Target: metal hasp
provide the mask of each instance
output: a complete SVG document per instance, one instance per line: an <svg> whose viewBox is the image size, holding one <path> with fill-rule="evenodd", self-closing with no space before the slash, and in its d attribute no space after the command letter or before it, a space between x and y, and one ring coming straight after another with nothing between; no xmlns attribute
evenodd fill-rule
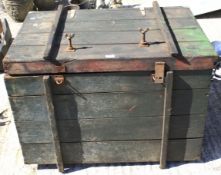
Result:
<svg viewBox="0 0 221 175"><path fill-rule="evenodd" d="M60 172L64 172L64 166L61 151L60 140L58 134L58 133L55 116L54 107L52 100L52 94L50 84L51 84L50 80L51 82L50 76L44 76L43 78L44 88L46 99L47 107L49 115L48 116L49 121L53 138L53 143L55 151L55 155L57 162L57 166Z"/></svg>
<svg viewBox="0 0 221 175"><path fill-rule="evenodd" d="M67 48L66 47L66 51L75 51L77 50L73 47L72 40L73 36L74 38L74 34L70 33L66 33L68 34L65 34L65 38L68 39L69 44Z"/></svg>
<svg viewBox="0 0 221 175"><path fill-rule="evenodd" d="M148 47L149 45L149 44L146 40L146 34L149 30L149 28L144 29L140 28L139 30L141 34L141 39L139 43L139 46L142 47Z"/></svg>
<svg viewBox="0 0 221 175"><path fill-rule="evenodd" d="M172 97L173 79L173 71L168 71L166 74L165 86L164 97L164 103L163 116L162 133L161 147L160 158L160 168L162 169L166 168L166 164L168 148L168 141L169 133L170 119L171 111L172 101Z"/></svg>
<svg viewBox="0 0 221 175"><path fill-rule="evenodd" d="M54 74L53 79L57 85L60 85L64 83L64 76L62 75L55 75Z"/></svg>
<svg viewBox="0 0 221 175"><path fill-rule="evenodd" d="M164 83L165 69L165 62L155 62L155 74L153 74L153 79L155 83L160 84Z"/></svg>
<svg viewBox="0 0 221 175"><path fill-rule="evenodd" d="M170 30L168 26L169 26L167 22L168 21L165 15L164 14L164 13L160 7L157 1L153 1L153 10L155 14L157 21L157 22L164 37L167 44L168 44L170 51L171 56L178 56L179 54L176 44L175 45L174 40L173 38Z"/></svg>

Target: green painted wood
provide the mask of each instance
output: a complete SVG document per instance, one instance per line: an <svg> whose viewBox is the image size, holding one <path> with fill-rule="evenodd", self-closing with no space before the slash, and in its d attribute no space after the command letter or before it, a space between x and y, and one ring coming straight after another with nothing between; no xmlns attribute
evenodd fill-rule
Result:
<svg viewBox="0 0 221 175"><path fill-rule="evenodd" d="M12 77L7 75L5 75L4 79L7 91L9 96L15 96L32 95L40 95L44 94L43 84L43 80L42 77L36 76L17 77Z"/></svg>
<svg viewBox="0 0 221 175"><path fill-rule="evenodd" d="M15 122L16 121L41 121L48 122L48 111L46 106L47 106L45 97L43 96L28 96L26 97L15 97L9 98L13 114Z"/></svg>
<svg viewBox="0 0 221 175"><path fill-rule="evenodd" d="M192 28L188 29L174 29L173 31L175 34L177 42L178 41L208 41L208 39L204 33L201 28Z"/></svg>
<svg viewBox="0 0 221 175"><path fill-rule="evenodd" d="M55 154L55 150L53 145L52 143L50 144L21 144L23 156L24 158L24 163L29 164L56 164L57 162Z"/></svg>
<svg viewBox="0 0 221 175"><path fill-rule="evenodd" d="M155 91L147 93L97 93L87 94L65 95L58 95L54 96L54 103L57 119L66 119L89 118L119 117L137 117L158 116L162 116L163 100L163 91ZM178 90L174 91L173 96L172 115L194 114L202 114L207 112L207 107L208 89L195 89L193 90ZM47 116L47 112L45 102L45 96L26 96L24 97L11 97L10 99L13 113L15 114L15 120L18 121L45 121Z"/></svg>
<svg viewBox="0 0 221 175"><path fill-rule="evenodd" d="M66 119L81 118L92 118L115 117L132 117L145 116L149 116L162 115L163 94L162 90L157 92L143 93L103 93L89 94L67 95L62 95L54 96L54 102L56 114L58 118Z"/></svg>
<svg viewBox="0 0 221 175"><path fill-rule="evenodd" d="M69 26L73 28L68 31L69 32L74 32L75 35L73 39L73 43L77 45L85 45L108 44L138 44L140 40L141 36L140 32L138 31L139 27L138 25L135 30L130 32L130 28L127 28L127 31L120 31L120 29L119 29L115 31L102 31L96 30L88 32L89 31L81 31L75 32L75 30L73 26ZM49 33L42 33L40 36L39 33L19 33L16 38L13 42L13 45L28 45L26 44L33 46L41 45L45 45L46 44L48 39ZM185 29L187 28L183 29L174 29L173 32L175 33L176 39L179 42L202 41L208 41L208 39L201 29L199 28L191 28ZM156 30L150 30L147 34L146 33L147 41L151 43L158 42L165 42L165 40L160 30L158 29ZM65 35L65 31L64 33L61 40L56 42L57 45L61 44L66 46L68 42L64 35ZM109 26L108 28L114 28L110 26ZM107 27L107 25L104 26ZM26 38L25 40L23 39Z"/></svg>
<svg viewBox="0 0 221 175"><path fill-rule="evenodd" d="M195 19L191 17L187 18L189 17L185 18L169 18L168 20L169 24L172 29L183 29L188 28L186 29L191 28L198 28L199 26L199 25Z"/></svg>
<svg viewBox="0 0 221 175"><path fill-rule="evenodd" d="M14 123L16 124L17 133L18 131L19 141L22 143L51 143L53 142L52 131L51 131L49 122L44 121L38 122L40 121L34 121L30 122L26 121L28 122L18 122Z"/></svg>
<svg viewBox="0 0 221 175"><path fill-rule="evenodd" d="M132 31L116 32L118 31L110 32L76 32L74 33L75 35L73 39L73 43L77 45L95 45L110 44L108 45L115 44L137 44L137 46L140 40L141 36L141 35L137 27L137 31ZM44 33L40 35L37 33L33 34L19 33L13 43L13 45L17 46L28 45L26 44L33 46L41 45L45 45L46 44L48 39L49 33ZM157 42L164 42L164 38L163 38L161 33L160 30L152 30L148 32L147 36L147 40L152 43ZM55 44L59 45L59 44L63 45L67 45L68 41L65 37L65 33L63 33L62 40L60 41L56 41ZM25 42L24 38L26 38Z"/></svg>
<svg viewBox="0 0 221 175"><path fill-rule="evenodd" d="M70 142L103 141L107 141L136 140L161 139L162 121L162 117L138 117L136 118L111 118L91 119L69 120L57 120L57 126L60 139L61 142ZM169 138L174 139L188 138L203 137L203 133L205 120L205 114L199 114L201 115L181 116L173 116L171 117ZM20 142L25 143L49 143L53 142L51 132L49 129L49 124L45 122L31 121L29 122L16 122L17 129L20 140Z"/></svg>
<svg viewBox="0 0 221 175"><path fill-rule="evenodd" d="M65 75L65 83L61 85L57 85L53 80L52 83L52 89L54 94L71 94L80 92L81 93L111 92L141 92L156 91L164 89L162 85L153 83L150 72L122 72L120 73L97 73L75 74ZM42 76L23 76L17 77L5 76L5 82L7 90L9 96L21 96L40 95L44 95ZM208 89L210 84L211 71L174 71L174 90L183 89Z"/></svg>
<svg viewBox="0 0 221 175"><path fill-rule="evenodd" d="M163 100L164 96L162 91L157 92L143 93L112 93L83 94L76 96L64 95L54 96L54 102L55 108L58 117L70 119L77 118L88 118L111 117L128 117L149 116L153 116L162 115ZM173 115L192 114L197 114L206 113L207 109L208 89L195 89L193 90L178 90L173 92L173 98L172 113ZM73 111L78 111L77 115Z"/></svg>
<svg viewBox="0 0 221 175"><path fill-rule="evenodd" d="M166 16L168 19L173 18L190 18L194 19L194 17L192 13L189 8L181 7L166 7L164 8L163 9L163 10L166 15Z"/></svg>
<svg viewBox="0 0 221 175"><path fill-rule="evenodd" d="M76 52L66 52L67 46L63 45L58 49L58 53L56 57L57 61L65 62L75 60L92 60L96 59L101 60L99 59L106 60L122 60L129 59L127 60L136 59L141 59L145 58L149 59L164 58L170 58L170 55L168 53L168 47L166 43L162 43L158 44L153 44L149 47L142 48L137 45L139 44L127 44L105 45L75 45ZM22 45L16 46L12 44L7 55L6 62L22 62L43 61L43 55L45 46L34 46L35 53L33 50L33 46L26 45Z"/></svg>
<svg viewBox="0 0 221 175"><path fill-rule="evenodd" d="M61 153L60 140L58 132L56 119L55 116L54 107L52 99L52 94L50 82L51 82L50 76L46 75L47 76L43 76L43 80L45 95L47 106L48 114L49 126L46 131L49 130L51 134L52 140L53 145L54 145L56 160L57 160L56 165L60 172L64 172L64 167L62 155ZM62 12L63 5L59 5L59 12L57 15L61 15L60 14L58 14Z"/></svg>
<svg viewBox="0 0 221 175"><path fill-rule="evenodd" d="M155 162L159 161L160 147L160 140L150 140L148 141L121 141L99 142L70 143L63 143L61 144L63 159L64 157L64 163L68 164L79 163L108 163L131 162ZM200 147L202 143L202 138L196 138L198 139L176 140L169 141L168 160L175 161L179 161L186 160L184 161L196 160L200 160ZM24 158L26 163L33 164L54 164L55 160L53 152L51 149L52 144L21 144L24 151Z"/></svg>
<svg viewBox="0 0 221 175"><path fill-rule="evenodd" d="M172 115L192 114L208 113L207 112L208 100L208 96L209 90L207 89L195 89L193 90L186 91L184 90L178 90L173 92L172 103Z"/></svg>
<svg viewBox="0 0 221 175"><path fill-rule="evenodd" d="M181 50L183 56L188 57L199 57L197 58L204 57L217 57L217 54L216 54L214 49L209 41L199 41L195 42L179 42L179 46Z"/></svg>
<svg viewBox="0 0 221 175"><path fill-rule="evenodd" d="M96 25L94 25L94 21L76 21L66 22L65 24L64 33L67 32L84 32L88 31L92 32L103 31L137 31L139 27L140 28L144 28L148 27L152 29L159 29L155 19L151 19L127 20L119 20L116 19L112 20L106 20L96 21ZM48 21L49 22L45 21L32 22L28 21L23 23L23 25L20 31L20 33L48 33L52 26L52 22ZM199 27L198 23L192 18L183 18L179 19L173 18L168 20L172 29L196 28Z"/></svg>
<svg viewBox="0 0 221 175"><path fill-rule="evenodd" d="M144 16L142 16L140 9L130 8L127 8L123 9L111 9L95 10L97 9L91 10L76 10L74 17L72 11L69 11L67 17L66 21L88 21L88 20L92 21L107 20L111 20L115 19L120 20L126 20L147 19L151 19L155 18L152 12L152 9L150 8L146 8L146 15Z"/></svg>

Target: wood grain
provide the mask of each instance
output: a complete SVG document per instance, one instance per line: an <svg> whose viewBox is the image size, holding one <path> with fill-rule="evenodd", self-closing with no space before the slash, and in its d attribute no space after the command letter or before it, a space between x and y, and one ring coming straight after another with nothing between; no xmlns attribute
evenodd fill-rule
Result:
<svg viewBox="0 0 221 175"><path fill-rule="evenodd" d="M74 143L62 143L61 145L64 163L68 164L79 163L98 163L103 162L108 163L131 162L155 162L159 161L160 147L160 140L152 140L148 141L120 141L100 142L96 142ZM179 161L183 160L185 161L196 160L200 160L200 150L199 148L202 143L201 137L196 139L178 140L173 140L169 141L169 145L168 160L175 161ZM40 164L44 163L51 164L55 163L53 155L53 151L51 149L52 144L22 144L23 150L25 150L24 155L25 162L31 164L37 163Z"/></svg>
<svg viewBox="0 0 221 175"><path fill-rule="evenodd" d="M163 106L163 91L153 92L155 91L147 93L100 93L68 95L54 95L54 103L57 119L66 119L89 118L119 117L137 117L158 116L162 116ZM178 90L173 92L172 115L178 115L201 114L206 113L207 109L208 89L195 89L193 90ZM45 116L47 116L47 111L45 107L45 98L42 96L27 96L23 97L12 97L10 98L12 109L15 115L15 120L20 121L33 120L40 121L45 120Z"/></svg>
<svg viewBox="0 0 221 175"><path fill-rule="evenodd" d="M162 117L147 117L125 118L112 118L90 119L68 120L57 120L57 126L60 139L61 142L84 142L105 141L138 140L161 139L162 123ZM171 139L194 138L203 137L203 133L205 120L205 114L198 114L200 115L180 116L173 116L171 117L169 138ZM44 122L30 121L28 122L16 122L16 125L20 140L21 143L52 143L52 137L48 122Z"/></svg>
<svg viewBox="0 0 221 175"><path fill-rule="evenodd" d="M65 75L65 83L61 85L57 86L53 80L52 83L52 90L54 94L70 94L77 93L77 91L81 93L109 92L144 92L162 90L164 86L157 84L153 83L151 76L151 72L121 72L116 73L95 73L73 74L69 74ZM21 76L19 77L5 76L5 81L9 97L10 96L21 96L40 95L44 95L43 88L43 83L42 76ZM174 71L174 90L189 89L208 89L210 82L211 71Z"/></svg>

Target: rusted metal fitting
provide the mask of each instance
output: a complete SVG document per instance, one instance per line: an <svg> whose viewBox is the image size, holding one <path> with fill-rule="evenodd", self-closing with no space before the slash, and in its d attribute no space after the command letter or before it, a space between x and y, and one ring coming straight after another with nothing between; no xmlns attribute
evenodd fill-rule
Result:
<svg viewBox="0 0 221 175"><path fill-rule="evenodd" d="M75 51L77 50L73 47L72 40L73 36L74 38L74 34L70 33L66 33L65 36L66 39L68 39L69 43L68 47L65 49L68 51Z"/></svg>
<svg viewBox="0 0 221 175"><path fill-rule="evenodd" d="M152 75L152 77L153 81L157 84L161 84L164 83L165 75L165 62L155 62L155 74Z"/></svg>
<svg viewBox="0 0 221 175"><path fill-rule="evenodd" d="M53 79L57 85L60 85L64 83L64 76L62 75L55 75L54 74Z"/></svg>
<svg viewBox="0 0 221 175"><path fill-rule="evenodd" d="M139 46L142 47L149 47L150 44L146 41L146 33L151 29L147 28L145 30L141 28L139 28L139 30L141 34L141 39L139 43Z"/></svg>

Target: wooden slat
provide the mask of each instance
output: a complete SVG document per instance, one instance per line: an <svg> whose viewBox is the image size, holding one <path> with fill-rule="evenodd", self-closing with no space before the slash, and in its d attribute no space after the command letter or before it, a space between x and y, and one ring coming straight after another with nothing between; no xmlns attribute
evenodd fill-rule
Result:
<svg viewBox="0 0 221 175"><path fill-rule="evenodd" d="M54 43L55 43L58 32L58 28L59 26L57 25L61 25L60 21L63 10L63 4L60 4L58 7L57 11L56 12L56 16L55 16L51 30L49 32L49 36L47 38L46 46L44 52L43 58L46 59L50 59L51 54Z"/></svg>
<svg viewBox="0 0 221 175"><path fill-rule="evenodd" d="M198 28L193 28L189 29L174 29L173 31L176 37L176 40L179 41L187 41L185 42L192 41L204 41L208 42L208 38L206 36L203 32L202 29Z"/></svg>
<svg viewBox="0 0 221 175"><path fill-rule="evenodd" d="M157 1L153 1L153 9L156 16L157 21L159 26L160 26L161 31L164 37L166 42L167 42L168 46L169 47L171 56L177 56L179 54L178 51L177 47L174 41L174 39L168 26L167 20L167 16L165 16L160 7Z"/></svg>
<svg viewBox="0 0 221 175"><path fill-rule="evenodd" d="M44 94L43 81L42 76L35 76L17 77L13 77L6 75L5 75L4 79L7 90L9 96L16 96L33 95L40 95Z"/></svg>
<svg viewBox="0 0 221 175"><path fill-rule="evenodd" d="M108 163L131 162L154 162L159 161L160 147L160 140L154 140L150 141L123 141L101 142L96 142L74 143L61 143L63 158L64 156L64 163L68 164L79 163ZM196 160L200 160L200 149L202 142L202 138L197 139L175 140L169 141L169 145L168 160L175 161L179 161L186 160L184 161ZM51 152L51 144L22 144L24 152L24 156L25 162L31 164L36 163L40 164L45 163L49 164L54 162L50 157L54 155Z"/></svg>
<svg viewBox="0 0 221 175"><path fill-rule="evenodd" d="M92 32L99 31L137 31L139 27L140 28L144 28L148 27L153 30L154 29L159 29L155 19L142 19L138 20L122 20L100 21L96 21L96 26L94 22L95 21L76 21L66 22L65 25L64 32L75 32L84 31L84 32L88 31ZM39 21L35 23L31 22L24 22L24 23L21 30L20 29L20 33L48 33L52 26L52 22L48 21ZM198 23L192 18L171 18L173 19L169 19L169 23L172 29L198 28L199 27Z"/></svg>
<svg viewBox="0 0 221 175"><path fill-rule="evenodd" d="M155 91L147 93L97 93L87 94L65 95L58 95L54 96L54 101L56 116L60 119L94 118L115 117L137 117L158 116L162 116L163 102L163 91ZM207 107L208 89L196 89L192 90L180 90L174 91L173 96L172 114L177 115L202 114L207 112ZM42 121L47 114L47 111L45 111L45 98L42 96L37 97L33 96L28 96L24 97L10 97L12 109L15 115L15 120L19 121L30 120ZM37 113L33 113L33 110L39 111ZM23 115L24 111L26 116Z"/></svg>
<svg viewBox="0 0 221 175"><path fill-rule="evenodd" d="M97 32L99 31L87 32L74 32L75 36L73 40L73 43L79 45L85 45L108 44L138 44L141 37L137 26L137 29L133 31L108 31L102 32L104 31ZM40 35L36 33L19 33L13 43L13 45L18 46L22 45L26 46L28 42L29 43L28 45L32 46L45 45L48 39L48 37L50 33L43 33ZM189 28L187 29L174 29L174 33L178 42L206 41L207 43L208 39L206 36L200 28ZM153 43L164 42L166 41L162 35L160 30L150 30L146 35L148 42ZM55 45L60 45L58 44L66 45L69 43L68 42L64 35L65 35L66 31L62 36L59 34L58 38L60 37L62 38L61 41L58 39L54 42ZM26 40L23 39L26 38Z"/></svg>
<svg viewBox="0 0 221 175"><path fill-rule="evenodd" d="M164 105L162 123L162 137L161 144L160 161L160 168L165 168L166 166L167 157L168 151L168 143L169 135L170 121L172 105L172 98L173 80L173 73L172 71L168 71L166 74L165 86L164 97ZM171 131L171 133L176 132L178 131Z"/></svg>
<svg viewBox="0 0 221 175"><path fill-rule="evenodd" d="M55 154L55 152L54 148L52 144L21 144L23 156L24 158L24 162L27 164L33 164L31 163L40 164L56 164L57 162Z"/></svg>
<svg viewBox="0 0 221 175"><path fill-rule="evenodd" d="M85 45L85 48L86 47L90 45L97 45L108 44L108 45L115 44L137 44L137 48L141 36L137 27L137 31L133 31L117 32L118 31L110 32L74 32L73 44L78 45ZM34 47L40 45L45 45L48 39L49 33L44 33L40 35L36 33L32 34L20 33L16 38L13 43L14 46L26 46L27 44ZM149 31L147 35L148 41L152 43L157 45L157 43L164 42L164 39L160 31L161 30L151 30L153 31ZM55 42L54 40L54 45L60 45L58 44L65 45L67 48L68 42L68 41L65 37L65 33L64 32L62 36L57 36L57 40ZM59 38L59 37L62 37L61 42ZM26 41L24 41L24 38L26 38Z"/></svg>
<svg viewBox="0 0 221 175"><path fill-rule="evenodd" d="M60 46L59 50L54 53L57 60L65 62L65 61L82 60L90 60L101 59L106 61L114 59L118 61L127 59L129 60L133 59L154 58L169 58L170 56L168 53L168 46L164 43L159 44L153 44L149 47L142 48L138 47L138 44L130 44L108 45L75 45L76 52L66 52L67 45ZM44 46L35 46L35 52L33 52L33 46L18 46L12 45L9 50L9 51L5 60L7 62L22 62L39 61L43 61Z"/></svg>
<svg viewBox="0 0 221 175"><path fill-rule="evenodd" d="M145 92L158 90L162 90L162 85L153 83L150 72L119 72L117 73L101 73L79 74L75 74L65 75L65 83L59 86L52 81L53 93L56 94L70 94L77 93L77 91L81 93L110 92L139 92L137 91ZM44 94L43 87L43 83L42 76L23 76L17 77L5 76L5 82L7 90L9 96L19 96L42 95ZM174 71L174 90L183 89L208 89L209 87L211 75L211 71Z"/></svg>
<svg viewBox="0 0 221 175"><path fill-rule="evenodd" d="M52 141L53 145L55 149L55 154L57 162L56 163L58 168L60 172L64 172L64 167L63 162L60 145L60 142L57 129L55 116L53 103L52 98L52 96L50 84L50 77L48 76L44 76L43 79L45 95L46 99L48 114L49 123L49 127L51 131L53 140Z"/></svg>
<svg viewBox="0 0 221 175"><path fill-rule="evenodd" d="M169 18L190 18L194 19L194 17L192 13L189 8L183 7L167 7L163 8L168 19Z"/></svg>
<svg viewBox="0 0 221 175"><path fill-rule="evenodd" d="M28 97L22 97L18 98L14 97L9 99L10 101L11 106L15 122L16 121L44 121L48 123L48 111L46 106L47 106L45 97L43 96L32 96ZM35 111L37 112L32 112Z"/></svg>
<svg viewBox="0 0 221 175"><path fill-rule="evenodd" d="M205 57L217 57L217 55L214 49L209 41L198 41L196 42L179 42L179 46L181 50L183 56L188 57ZM200 58L202 59L204 58ZM215 62L215 59L214 60Z"/></svg>
<svg viewBox="0 0 221 175"><path fill-rule="evenodd" d="M58 120L57 123L58 131L61 142L72 142L103 141L107 141L136 140L161 139L162 121L162 117L138 117L134 118L132 117L130 118L112 118L90 119L68 120ZM169 139L195 138L203 137L203 133L205 120L205 114L199 114L201 115L181 116L171 116ZM20 140L21 143L52 143L52 138L49 125L43 121L39 122L35 121L30 121L28 122L16 122L16 125Z"/></svg>
<svg viewBox="0 0 221 175"><path fill-rule="evenodd" d="M72 21L90 21L109 20L113 20L117 19L118 20L126 20L146 19L151 19L155 18L152 12L152 9L150 8L146 9L146 15L144 16L143 17L139 9L128 8L124 9L112 9L94 10L76 10L75 16L73 18L70 10L67 17L67 22Z"/></svg>

